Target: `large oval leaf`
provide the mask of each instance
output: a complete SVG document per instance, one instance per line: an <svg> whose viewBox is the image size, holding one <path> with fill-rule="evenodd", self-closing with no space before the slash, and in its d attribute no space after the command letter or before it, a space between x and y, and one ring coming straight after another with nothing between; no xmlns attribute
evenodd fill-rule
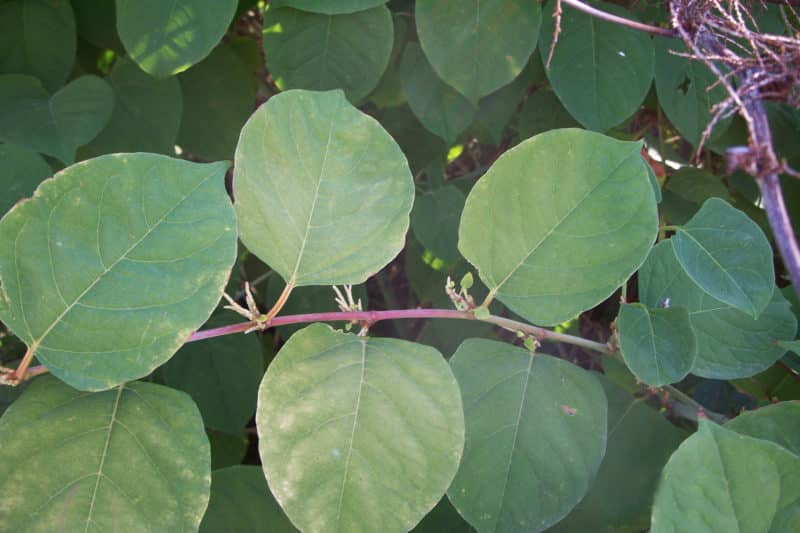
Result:
<svg viewBox="0 0 800 533"><path fill-rule="evenodd" d="M745 312L757 318L769 303L775 286L775 277L772 262L772 249L764 233L752 219L720 198L709 198L687 224L681 227L670 241L679 262L691 279L701 288L715 298Z"/></svg>
<svg viewBox="0 0 800 533"><path fill-rule="evenodd" d="M44 179L52 174L52 170L45 160L37 153L24 147L11 144L0 144L0 159L3 163L3 171L0 175L0 188L4 193L0 200L0 216L9 210L18 200L31 195L38 184Z"/></svg>
<svg viewBox="0 0 800 533"><path fill-rule="evenodd" d="M270 493L263 471L260 467L249 465L238 465L213 471L211 481L211 496L207 510L200 527L200 533L229 533L233 532L262 533L287 533L297 531L288 520Z"/></svg>
<svg viewBox="0 0 800 533"><path fill-rule="evenodd" d="M743 436L702 419L698 432L684 442L673 455L664 470L654 503L651 528L652 533L693 531L757 533L769 532L773 533L795 531L800 521L800 458L771 442Z"/></svg>
<svg viewBox="0 0 800 533"><path fill-rule="evenodd" d="M269 368L260 388L257 418L260 455L271 490L291 520L303 531L408 531L434 507L453 479L463 448L464 422L458 384L440 353L431 348L401 340L367 338L338 332L316 323L291 336Z"/></svg>
<svg viewBox="0 0 800 533"><path fill-rule="evenodd" d="M541 531L563 518L585 495L600 465L606 445L607 402L601 386L591 374L568 362L543 354L535 354L501 342L471 338L462 344L450 360L463 397L466 426L466 440L462 462L448 494L455 507L479 532L512 531Z"/></svg>
<svg viewBox="0 0 800 533"><path fill-rule="evenodd" d="M162 80L155 80L144 72L127 57L118 59L107 79L113 88L116 100L111 118L107 125L86 149L87 154L96 155L118 152L154 152L174 155L174 147L181 122L182 112L182 101L181 88L177 78Z"/></svg>
<svg viewBox="0 0 800 533"><path fill-rule="evenodd" d="M160 0L116 0L117 27L121 41L132 59L146 72L156 77L165 77L184 71L207 56L220 41L233 17L238 4L238 0L174 0L167 2Z"/></svg>
<svg viewBox="0 0 800 533"><path fill-rule="evenodd" d="M403 87L410 107L414 114L424 126L450 144L454 143L458 137L471 123L477 112L477 107L466 98L439 78L418 45L410 42L405 48L400 68Z"/></svg>
<svg viewBox="0 0 800 533"><path fill-rule="evenodd" d="M171 357L191 333L204 323L218 302L236 255L236 220L223 185L227 162L202 165L150 154L115 154L83 162L65 169L39 187L32 200L16 205L0 222L0 273L0 319L20 337L51 372L71 385L84 390L104 389L147 374Z"/></svg>
<svg viewBox="0 0 800 533"><path fill-rule="evenodd" d="M774 291L771 302L757 319L714 298L703 291L690 279L678 262L668 240L655 246L639 272L639 295L642 302L651 307L660 307L667 304L671 307L683 307L688 311L691 325L697 339L697 356L692 371L696 375L716 379L729 379L750 376L766 369L785 353L786 349L776 344L777 340L794 338L798 326L789 304L778 289Z"/></svg>
<svg viewBox="0 0 800 533"><path fill-rule="evenodd" d="M647 34L606 21L568 6L563 11L560 22L560 31L547 75L557 95L571 115L588 129L603 131L619 124L636 112L647 95L652 83L654 71L654 52L652 40ZM555 31L556 19L552 16L557 2L550 2L545 15L539 50L544 62L549 56ZM603 11L628 19L636 19L631 13L622 7L602 2L592 2Z"/></svg>
<svg viewBox="0 0 800 533"><path fill-rule="evenodd" d="M738 433L774 442L800 457L800 401L789 401L763 407L743 413L727 423L725 427Z"/></svg>
<svg viewBox="0 0 800 533"><path fill-rule="evenodd" d="M329 0L272 0L270 3L270 8L275 8L284 6L315 13L332 14L338 14L351 13L364 10L385 4L388 0L336 0L334 3Z"/></svg>
<svg viewBox="0 0 800 533"><path fill-rule="evenodd" d="M94 139L108 123L114 107L114 93L104 80L92 75L83 76L72 81L51 96L36 78L23 75L0 75L0 141L18 144L57 158L67 164L74 162L76 149Z"/></svg>
<svg viewBox="0 0 800 533"><path fill-rule="evenodd" d="M533 3L522 0L487 0L475 2L466 2L462 0L419 0L415 7L415 17L420 43L431 64L441 78L474 103L480 98L509 83L520 74L536 46L541 20L541 10L538 3Z"/></svg>
<svg viewBox="0 0 800 533"><path fill-rule="evenodd" d="M620 350L627 365L639 380L653 386L661 386L680 381L691 371L696 357L696 342L687 311L683 307L661 308L651 308L637 303L621 305L617 322Z"/></svg>
<svg viewBox="0 0 800 533"><path fill-rule="evenodd" d="M271 8L265 13L263 44L269 70L280 89L308 89L319 90L342 89L351 101L356 102L368 95L377 85L388 64L393 44L393 24L389 10L382 5L374 8L350 14L332 15L310 13L289 8Z"/></svg>
<svg viewBox="0 0 800 533"><path fill-rule="evenodd" d="M79 531L94 532L119 531L196 531L208 503L211 478L209 447L199 412L187 395L162 386L148 383L130 383L102 393L82 393L49 376L35 380L0 420L0 488L6 496L0 502L0 531Z"/></svg>
<svg viewBox="0 0 800 533"><path fill-rule="evenodd" d="M340 91L321 93L295 90L274 96L248 120L242 131L236 153L234 189L242 242L255 254L268 264L293 286L361 283L391 260L403 248L414 192L413 180L404 156L390 135L374 120L351 106Z"/></svg>
<svg viewBox="0 0 800 533"><path fill-rule="evenodd" d="M31 0L14 0L0 3L0 74L26 74L38 78L49 91L55 91L61 87L69 74L75 59L77 45L75 19L69 1Z"/></svg>
<svg viewBox="0 0 800 533"><path fill-rule="evenodd" d="M481 279L498 299L523 317L542 325L554 325L569 319L601 302L622 284L644 261L657 233L656 205L645 163L639 154L640 144L615 140L596 133L573 129L548 132L529 139L502 155L470 192L462 217L459 236L459 249L464 257L478 268Z"/></svg>

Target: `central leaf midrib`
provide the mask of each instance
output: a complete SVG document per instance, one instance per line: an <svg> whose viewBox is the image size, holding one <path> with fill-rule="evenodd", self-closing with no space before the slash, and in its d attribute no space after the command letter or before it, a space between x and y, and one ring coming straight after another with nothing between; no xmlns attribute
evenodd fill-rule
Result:
<svg viewBox="0 0 800 533"><path fill-rule="evenodd" d="M124 383L118 387L118 391L112 409L110 420L108 426L106 438L101 455L100 461L96 475L97 477L90 504L86 520L85 532L88 532L92 517L94 506L99 488L101 478L103 477L103 471L113 428L115 422L119 404L125 385Z"/></svg>

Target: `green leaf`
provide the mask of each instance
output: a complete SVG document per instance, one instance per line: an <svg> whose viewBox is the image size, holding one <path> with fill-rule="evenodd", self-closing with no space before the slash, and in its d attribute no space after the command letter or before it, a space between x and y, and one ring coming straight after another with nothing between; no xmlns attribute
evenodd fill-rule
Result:
<svg viewBox="0 0 800 533"><path fill-rule="evenodd" d="M451 184L428 193L422 194L417 197L411 217L411 227L420 243L446 263L452 263L460 259L457 244L457 239L460 216L466 199L464 194L456 187Z"/></svg>
<svg viewBox="0 0 800 533"><path fill-rule="evenodd" d="M800 356L800 340L788 341L783 340L778 342L779 345L787 350L791 351Z"/></svg>
<svg viewBox="0 0 800 533"><path fill-rule="evenodd" d="M660 414L640 398L635 397L602 376L598 376L608 400L608 441L605 455L595 480L586 496L566 518L554 526L548 533L590 532L597 533L634 533L646 530L649 525L649 521L653 495L662 469L670 456L687 434L671 424Z"/></svg>
<svg viewBox="0 0 800 533"><path fill-rule="evenodd" d="M434 134L420 123L408 106L401 106L395 108L385 109L377 117L381 124L392 136L401 148L408 160L411 171L415 175L424 170L429 164L438 159L443 160L446 156L448 148L444 140Z"/></svg>
<svg viewBox="0 0 800 533"><path fill-rule="evenodd" d="M207 160L232 160L241 128L252 112L257 92L257 83L244 62L228 44L218 46L203 62L179 76L183 98L183 115L177 141L184 151Z"/></svg>
<svg viewBox="0 0 800 533"><path fill-rule="evenodd" d="M92 75L83 76L72 81L51 96L35 77L13 74L0 76L0 141L18 144L57 158L68 165L74 161L76 149L95 138L109 121L114 107L114 93L104 80Z"/></svg>
<svg viewBox="0 0 800 533"><path fill-rule="evenodd" d="M164 78L183 71L205 58L220 41L232 19L238 4L237 0L174 0L167 2L160 0L116 0L117 27L121 41L132 59L146 72L158 78Z"/></svg>
<svg viewBox="0 0 800 533"><path fill-rule="evenodd" d="M414 192L413 181L404 156L389 134L373 119L351 106L340 91L321 93L296 90L277 95L256 111L243 128L236 153L234 192L242 242L293 286L361 283L389 262L403 248Z"/></svg>
<svg viewBox="0 0 800 533"><path fill-rule="evenodd" d="M251 533L285 533L297 531L288 520L272 496L261 468L248 465L238 465L214 471L211 478L211 495L207 511L200 526L200 533L246 532Z"/></svg>
<svg viewBox="0 0 800 533"><path fill-rule="evenodd" d="M116 103L109 123L86 149L90 156L121 152L151 152L169 154L174 154L174 147L182 118L182 101L181 88L177 79L155 80L139 69L137 65L127 58L120 58L116 62L107 80L115 91Z"/></svg>
<svg viewBox="0 0 800 533"><path fill-rule="evenodd" d="M419 46L414 43L408 43L405 49L400 69L404 90L410 107L415 115L426 128L450 144L454 143L458 137L471 123L477 112L477 107L457 91L445 83L438 77Z"/></svg>
<svg viewBox="0 0 800 533"><path fill-rule="evenodd" d="M0 249L8 251L0 256L0 319L20 337L53 374L81 390L100 390L144 376L171 357L194 330L204 323L218 302L236 255L236 220L223 185L227 162L202 165L151 154L115 154L83 162L61 171L38 188L33 199L17 205L0 222Z"/></svg>
<svg viewBox="0 0 800 533"><path fill-rule="evenodd" d="M704 170L691 167L683 167L674 173L667 182L663 192L664 200L661 206L664 215L669 222L676 225L684 224L690 220L706 200L712 197L720 198L730 202L734 201L719 177L713 175Z"/></svg>
<svg viewBox="0 0 800 533"><path fill-rule="evenodd" d="M775 277L772 262L772 249L762 230L746 215L719 198L709 198L687 224L680 227L670 241L679 262L691 279L702 289L716 299L748 313L757 318L771 301L775 285Z"/></svg>
<svg viewBox="0 0 800 533"><path fill-rule="evenodd" d="M25 74L38 78L49 91L55 91L61 87L68 76L74 62L77 47L75 21L69 1L33 0L13 0L0 3L0 74Z"/></svg>
<svg viewBox="0 0 800 533"><path fill-rule="evenodd" d="M658 205L662 202L662 195L661 186L655 173L655 172L650 164L648 164L647 168L649 180L653 189L655 200Z"/></svg>
<svg viewBox="0 0 800 533"><path fill-rule="evenodd" d="M740 435L701 419L699 430L679 447L665 467L654 504L651 529L653 533L688 531L733 531L749 533L792 531L800 521L800 459L773 443Z"/></svg>
<svg viewBox="0 0 800 533"><path fill-rule="evenodd" d="M800 457L800 402L796 401L778 403L743 413L727 423L726 428L741 434L773 442Z"/></svg>
<svg viewBox="0 0 800 533"><path fill-rule="evenodd" d="M560 22L560 31L547 75L554 90L572 116L588 129L603 131L619 124L636 112L642 104L650 89L654 73L654 51L651 37L643 32L623 27L569 7L563 10ZM544 17L544 27L541 34L539 50L544 62L550 54L556 21L553 15L556 2L550 2ZM626 19L637 20L634 15L622 7L604 2L592 2L592 6L596 6L601 10Z"/></svg>
<svg viewBox="0 0 800 533"><path fill-rule="evenodd" d="M607 403L602 388L591 374L568 362L543 354L535 354L501 342L471 339L464 342L451 359L451 366L457 378L463 399L466 427L466 441L462 461L455 479L448 492L448 497L462 516L481 533L500 531L541 531L563 518L584 496L596 474L606 448Z"/></svg>
<svg viewBox="0 0 800 533"><path fill-rule="evenodd" d="M349 100L355 103L365 97L376 87L388 64L393 44L393 25L389 10L384 5L351 14L333 15L310 13L289 8L269 8L264 17L263 44L270 71L280 89L303 89L320 90L343 89Z"/></svg>
<svg viewBox="0 0 800 533"><path fill-rule="evenodd" d="M124 49L117 33L116 22L116 9L115 2L111 1L98 2L94 0L70 0L74 15L78 34L80 38L100 49L110 49L121 53Z"/></svg>
<svg viewBox="0 0 800 533"><path fill-rule="evenodd" d="M211 450L211 471L226 467L241 464L246 453L249 443L247 436L243 431L237 434L231 434L209 429L207 427L206 432L208 437Z"/></svg>
<svg viewBox="0 0 800 533"><path fill-rule="evenodd" d="M271 9L281 7L291 7L296 9L315 13L330 14L344 14L367 10L367 9L385 4L388 0L336 0L334 3L329 0L272 0L269 4Z"/></svg>
<svg viewBox="0 0 800 533"><path fill-rule="evenodd" d="M689 318L697 340L697 355L692 373L704 377L716 379L730 379L750 376L766 369L785 353L785 349L775 344L777 340L794 338L797 327L797 321L788 303L778 290L774 290L771 302L757 319L718 300L704 292L691 280L678 263L670 243L666 241L655 246L639 272L639 294L641 302L651 307L660 307L669 300L670 307L684 307L689 313Z"/></svg>
<svg viewBox="0 0 800 533"><path fill-rule="evenodd" d="M525 102L521 111L516 119L516 126L520 138L525 139L553 129L579 127L579 125L566 110L551 89L547 87L543 87L536 90Z"/></svg>
<svg viewBox="0 0 800 533"><path fill-rule="evenodd" d="M230 433L241 432L255 413L257 392L264 367L260 344L256 335L236 335L209 339L184 345L162 368L164 384L188 393L198 405L206 426ZM205 328L222 326L232 323L227 311L225 316L213 318L206 323Z"/></svg>
<svg viewBox="0 0 800 533"><path fill-rule="evenodd" d="M652 386L662 386L680 381L691 371L696 358L696 342L687 311L681 307L660 308L654 309L638 303L622 305L617 319L620 347L625 362L638 379Z"/></svg>
<svg viewBox="0 0 800 533"><path fill-rule="evenodd" d="M399 67L403 51L408 41L412 26L408 18L401 14L395 12L392 16L393 26L393 44L388 65L376 87L369 95L369 101L373 103L380 109L399 106L406 102L406 97L403 90Z"/></svg>
<svg viewBox="0 0 800 533"><path fill-rule="evenodd" d="M714 74L700 61L674 55L673 52L687 53L680 40L662 37L655 37L655 84L660 104L670 121L686 139L696 146L700 141L704 130L711 119L711 108L726 98L727 93L723 86L719 84ZM723 134L732 120L728 118L719 122L714 129L713 139Z"/></svg>
<svg viewBox="0 0 800 533"><path fill-rule="evenodd" d="M475 531L458 513L445 495L436 506L412 531L412 533L472 533Z"/></svg>
<svg viewBox="0 0 800 533"><path fill-rule="evenodd" d="M0 214L4 214L20 199L31 196L37 185L44 179L52 174L51 168L41 156L35 152L24 147L11 144L0 144L0 161L2 161L2 173L0 173L0 189L4 193L0 198Z"/></svg>
<svg viewBox="0 0 800 533"><path fill-rule="evenodd" d="M526 91L533 81L533 68L529 65L513 82L482 98L478 104L478 112L468 130L477 137L479 141L497 145L502 143L505 130L512 118L516 113L520 102Z"/></svg>
<svg viewBox="0 0 800 533"><path fill-rule="evenodd" d="M257 420L261 460L272 492L294 524L303 531L408 531L434 507L454 477L460 458L465 434L460 392L452 372L436 350L406 341L363 337L337 332L322 324L313 324L293 335L270 366L260 387Z"/></svg>
<svg viewBox="0 0 800 533"><path fill-rule="evenodd" d="M557 325L596 305L614 292L644 261L657 233L656 205L638 143L619 141L589 131L568 129L548 132L529 139L501 156L470 192L462 215L459 238L459 249L464 257L478 269L480 277L496 297L511 309L532 322L544 325Z"/></svg>
<svg viewBox="0 0 800 533"><path fill-rule="evenodd" d="M139 531L143 530L176 531L196 531L208 503L210 482L209 449L199 412L187 395L162 386L148 383L130 383L102 393L83 393L67 386L50 375L36 379L0 419L0 488L5 496L0 507L0 528L4 531Z"/></svg>
<svg viewBox="0 0 800 533"><path fill-rule="evenodd" d="M519 0L485 0L481 2L465 2L461 0L419 0L415 6L415 19L422 50L439 77L473 103L477 103L478 99L508 84L521 73L536 46L541 20L541 10L538 4Z"/></svg>

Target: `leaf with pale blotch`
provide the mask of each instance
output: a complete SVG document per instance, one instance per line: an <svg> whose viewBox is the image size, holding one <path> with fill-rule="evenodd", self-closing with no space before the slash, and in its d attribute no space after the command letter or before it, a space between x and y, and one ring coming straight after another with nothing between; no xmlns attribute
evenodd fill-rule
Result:
<svg viewBox="0 0 800 533"><path fill-rule="evenodd" d="M415 3L415 18L421 47L439 77L474 103L479 99L508 84L519 75L535 49L541 21L541 10L538 3L531 3L524 0L485 0L481 2L465 2L461 0L421 0Z"/></svg>
<svg viewBox="0 0 800 533"><path fill-rule="evenodd" d="M464 423L458 386L448 365L435 349L401 340L362 337L338 332L324 325L314 324L294 334L283 347L265 374L259 393L259 405L256 418L262 464L272 492L293 523L303 531L408 531L437 504L455 475L464 443Z"/></svg>
<svg viewBox="0 0 800 533"><path fill-rule="evenodd" d="M725 427L738 433L773 442L800 457L800 401L786 401L743 413L727 423Z"/></svg>
<svg viewBox="0 0 800 533"><path fill-rule="evenodd" d="M0 76L0 141L18 144L59 159L68 165L74 161L76 149L94 139L110 120L114 106L114 95L108 83L93 75L81 76L50 96L39 80L30 76L13 74Z"/></svg>
<svg viewBox="0 0 800 533"><path fill-rule="evenodd" d="M620 350L627 365L639 380L653 386L661 386L677 382L684 378L691 370L696 357L696 341L686 309L680 307L660 308L650 308L641 304L622 304L617 321Z"/></svg>
<svg viewBox="0 0 800 533"><path fill-rule="evenodd" d="M652 40L647 34L604 20L570 7L561 14L558 38L547 73L548 79L559 98L571 115L588 129L604 131L621 123L637 111L650 90L654 73L654 52ZM541 33L539 50L544 62L549 56L557 22L553 15L556 2L550 2L544 15L544 26ZM601 10L625 19L636 19L629 11L620 6L603 2L592 2Z"/></svg>
<svg viewBox="0 0 800 533"><path fill-rule="evenodd" d="M184 71L207 56L223 37L234 15L238 4L237 0L174 0L167 2L160 0L116 0L117 29L121 40L130 57L146 72L155 77L162 78Z"/></svg>
<svg viewBox="0 0 800 533"><path fill-rule="evenodd" d="M578 503L588 490L604 455L606 444L607 403L601 386L591 374L568 362L543 354L535 354L507 344L489 340L471 339L464 342L454 355L450 363L462 393L466 426L466 442L459 470L447 494L461 515L480 532L523 531L541 531L559 521Z"/></svg>
<svg viewBox="0 0 800 533"><path fill-rule="evenodd" d="M341 89L354 104L369 94L377 85L389 62L393 44L393 25L390 11L384 6L378 6L371 9L348 14L331 15L305 12L290 8L271 8L264 14L263 46L269 69L279 89L299 89L322 90Z"/></svg>
<svg viewBox="0 0 800 533"><path fill-rule="evenodd" d="M665 241L655 246L639 272L639 294L641 302L651 307L684 307L689 313L689 319L697 341L697 356L692 371L696 375L716 379L730 379L750 376L766 369L785 353L786 349L776 344L777 340L794 338L797 327L797 321L788 303L779 290L774 290L771 302L757 319L708 295L691 280L678 262L669 242Z"/></svg>
<svg viewBox="0 0 800 533"><path fill-rule="evenodd" d="M277 95L256 111L243 128L236 153L234 195L242 242L293 286L361 283L388 263L403 248L414 194L413 180L402 152L388 133L373 119L354 108L339 90L322 93L296 90Z"/></svg>
<svg viewBox="0 0 800 533"><path fill-rule="evenodd" d="M251 533L285 533L297 531L286 517L271 494L261 467L249 465L237 465L214 471L211 478L211 496L207 510L200 527L200 533L246 532Z"/></svg>
<svg viewBox="0 0 800 533"><path fill-rule="evenodd" d="M84 393L71 388L51 376L36 379L0 420L0 488L5 496L0 501L0 531L83 531L90 532L125 531L196 531L209 500L210 466L209 446L198 410L187 395L169 388L149 383L129 383L115 389L98 393Z"/></svg>
<svg viewBox="0 0 800 533"><path fill-rule="evenodd" d="M640 144L615 140L600 134L576 129L550 131L527 140L501 156L470 192L462 215L459 236L459 249L464 257L478 268L480 276L493 295L512 310L535 323L555 326L598 304L614 292L642 263L656 237L658 224L656 206L645 163L640 154Z"/></svg>
<svg viewBox="0 0 800 533"><path fill-rule="evenodd" d="M772 248L762 230L746 215L718 197L706 200L700 210L684 225L679 227L671 242L678 261L692 280L703 290L713 297L757 318L770 302L775 285L775 277L772 262Z"/></svg>
<svg viewBox="0 0 800 533"><path fill-rule="evenodd" d="M70 166L39 186L33 199L17 205L0 222L0 273L0 319L27 344L49 371L71 385L84 390L104 389L146 375L173 355L191 333L204 323L218 302L236 256L236 221L223 182L228 163L198 164L151 154L114 154Z"/></svg>
<svg viewBox="0 0 800 533"><path fill-rule="evenodd" d="M44 0L14 0L0 3L0 74L25 74L38 78L49 91L57 91L67 78L75 60L77 40L75 18L69 2Z"/></svg>
<svg viewBox="0 0 800 533"><path fill-rule="evenodd" d="M800 458L774 443L737 434L705 420L701 420L698 432L686 440L672 456L664 469L654 502L651 527L653 533L693 531L759 533L773 533L795 531L800 521Z"/></svg>
<svg viewBox="0 0 800 533"><path fill-rule="evenodd" d="M3 163L3 171L0 175L0 190L4 191L0 201L0 216L10 209L15 203L25 197L30 196L41 181L52 174L52 170L45 160L36 152L23 147L11 144L0 144L0 159Z"/></svg>

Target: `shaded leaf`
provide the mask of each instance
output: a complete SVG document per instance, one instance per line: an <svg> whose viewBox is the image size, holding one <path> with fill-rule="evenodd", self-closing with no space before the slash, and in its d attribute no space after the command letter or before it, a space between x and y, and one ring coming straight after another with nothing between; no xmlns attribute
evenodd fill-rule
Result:
<svg viewBox="0 0 800 533"><path fill-rule="evenodd" d="M526 350L495 341L471 339L464 342L450 361L462 392L466 426L466 441L461 465L447 495L462 516L481 533L512 530L541 531L563 518L585 495L600 465L606 446L607 404L602 388L591 374L565 361L543 354L532 354Z"/></svg>
<svg viewBox="0 0 800 533"><path fill-rule="evenodd" d="M247 450L248 442L246 434L230 434L206 428L206 432L209 440L211 451L211 471L230 466L239 465L244 458Z"/></svg>
<svg viewBox="0 0 800 533"><path fill-rule="evenodd" d="M39 79L49 92L55 91L61 87L67 78L75 59L77 45L75 20L69 1L29 0L12 0L0 3L0 74L25 74Z"/></svg>
<svg viewBox="0 0 800 533"><path fill-rule="evenodd" d="M497 145L501 144L507 126L517 111L518 106L526 90L533 79L533 67L529 66L524 69L522 73L509 84L482 98L478 104L478 111L469 129L480 141Z"/></svg>
<svg viewBox="0 0 800 533"><path fill-rule="evenodd" d="M740 435L702 419L698 431L684 442L672 456L664 469L654 504L651 529L653 533L676 531L738 531L744 533L791 531L800 521L800 458L773 443Z"/></svg>
<svg viewBox="0 0 800 533"><path fill-rule="evenodd" d="M620 286L643 262L656 236L657 228L656 205L638 143L619 141L585 130L567 129L544 133L527 140L501 156L470 192L462 217L459 236L459 250L468 261L477 267L481 278L493 294L511 309L532 322L544 325L556 325L601 302Z"/></svg>
<svg viewBox="0 0 800 533"><path fill-rule="evenodd" d="M325 325L313 324L293 335L270 366L260 387L257 420L261 460L273 494L296 526L305 531L408 531L433 508L449 485L457 469L463 445L464 429L460 394L453 374L437 350L405 341L362 337L337 332Z"/></svg>
<svg viewBox="0 0 800 533"><path fill-rule="evenodd" d="M96 0L69 0L73 9L78 33L82 39L95 46L102 49L110 49L121 53L124 49L117 32L116 21L116 7L114 1L97 2Z"/></svg>
<svg viewBox="0 0 800 533"><path fill-rule="evenodd" d="M560 23L560 32L547 75L552 86L561 101L572 116L588 129L603 131L619 124L636 112L644 101L652 84L654 69L654 52L651 37L645 33L605 21L571 7L563 10ZM541 34L539 50L544 62L550 54L556 21L553 15L556 2L550 2L544 17L544 27ZM591 2L601 10L623 18L637 20L634 15L620 6L603 2Z"/></svg>
<svg viewBox="0 0 800 533"><path fill-rule="evenodd" d="M164 78L183 71L204 59L219 42L225 33L237 7L237 0L174 0L167 2L160 0L116 0L117 27L120 39L132 59L146 72L158 78Z"/></svg>
<svg viewBox="0 0 800 533"><path fill-rule="evenodd" d="M447 146L444 140L434 134L419 122L407 105L383 110L377 117L381 124L392 136L401 148L407 158L411 171L415 175L424 170L430 163L439 158L444 159L447 153Z"/></svg>
<svg viewBox="0 0 800 533"><path fill-rule="evenodd" d="M321 90L342 89L350 100L355 103L365 97L376 87L388 64L393 44L393 25L389 10L382 6L350 14L332 15L310 13L289 8L270 8L264 16L263 44L269 70L279 88Z"/></svg>
<svg viewBox="0 0 800 533"><path fill-rule="evenodd" d="M520 138L525 139L553 129L579 127L579 125L566 110L550 88L542 87L528 97L521 111L516 119L516 126Z"/></svg>
<svg viewBox="0 0 800 533"><path fill-rule="evenodd" d="M296 90L274 96L249 119L242 131L236 153L234 192L242 242L293 286L361 283L385 265L403 248L413 197L413 181L404 156L389 134L374 120L351 106L340 91L321 93Z"/></svg>
<svg viewBox="0 0 800 533"><path fill-rule="evenodd" d="M228 163L202 165L151 154L114 154L68 167L40 186L32 200L16 205L0 222L0 248L10 252L0 256L0 319L21 338L52 373L71 385L84 390L104 389L144 376L171 357L194 330L204 323L218 302L236 254L236 220L222 181Z"/></svg>
<svg viewBox="0 0 800 533"><path fill-rule="evenodd" d="M532 3L521 0L485 0L481 2L465 2L461 0L421 0L415 3L415 17L420 43L425 55L440 78L475 104L479 99L512 82L521 72L535 48L541 22L541 10L538 3Z"/></svg>
<svg viewBox="0 0 800 533"><path fill-rule="evenodd" d="M683 167L671 175L664 188L664 200L661 206L664 215L671 224L677 225L684 224L690 220L706 200L712 197L720 198L729 202L733 200L719 177L713 175L704 170L691 167Z"/></svg>
<svg viewBox="0 0 800 533"><path fill-rule="evenodd" d="M764 234L755 222L723 200L716 198L709 198L687 224L679 227L676 233L670 240L678 261L692 280L703 290L713 297L757 318L772 299L775 283L775 277L772 262L772 249Z"/></svg>
<svg viewBox="0 0 800 533"><path fill-rule="evenodd" d="M36 152L21 146L10 144L0 144L0 159L3 171L0 175L0 190L4 191L0 199L0 214L4 214L20 199L31 196L35 188L44 179L52 174L52 170L45 160Z"/></svg>
<svg viewBox="0 0 800 533"><path fill-rule="evenodd" d="M653 386L661 386L677 382L684 378L692 369L696 356L696 343L687 311L683 307L653 308L638 304L622 304L617 321L620 349L626 363L639 380Z"/></svg>
<svg viewBox="0 0 800 533"><path fill-rule="evenodd" d="M452 263L460 259L457 244L459 222L466 198L464 194L455 186L448 185L430 192L419 195L416 199L411 218L411 227L420 243L446 263Z"/></svg>
<svg viewBox="0 0 800 533"><path fill-rule="evenodd" d="M697 355L692 373L706 378L729 379L750 376L766 369L785 353L785 349L776 344L777 340L794 338L798 323L788 303L778 290L774 290L771 302L757 319L714 298L703 291L689 278L678 262L670 244L667 240L655 246L639 272L639 294L641 302L651 307L661 307L668 298L670 307L684 307L689 313L689 318L697 340Z"/></svg>
<svg viewBox="0 0 800 533"><path fill-rule="evenodd" d="M0 529L7 531L137 531L143 529L170 531L195 531L208 504L210 482L209 449L199 412L187 395L162 386L148 383L130 383L109 391L86 394L71 388L50 375L36 379L0 419L0 447L3 459L0 463L0 486L5 496L0 504Z"/></svg>
<svg viewBox="0 0 800 533"><path fill-rule="evenodd" d="M332 14L339 14L352 13L365 10L385 4L388 0L336 0L334 3L329 0L273 0L269 3L271 8L283 7L284 6L315 13Z"/></svg>
<svg viewBox="0 0 800 533"><path fill-rule="evenodd" d="M114 93L104 80L92 75L83 76L72 81L51 96L36 78L23 75L0 75L0 141L18 144L59 159L66 164L74 162L76 149L94 139L109 121L114 107Z"/></svg>
<svg viewBox="0 0 800 533"><path fill-rule="evenodd" d="M445 495L436 506L412 531L412 533L473 533L475 530L459 515Z"/></svg>
<svg viewBox="0 0 800 533"><path fill-rule="evenodd" d="M756 410L745 412L725 424L726 428L741 434L773 442L800 457L800 402L794 401L775 404L763 407Z"/></svg>

